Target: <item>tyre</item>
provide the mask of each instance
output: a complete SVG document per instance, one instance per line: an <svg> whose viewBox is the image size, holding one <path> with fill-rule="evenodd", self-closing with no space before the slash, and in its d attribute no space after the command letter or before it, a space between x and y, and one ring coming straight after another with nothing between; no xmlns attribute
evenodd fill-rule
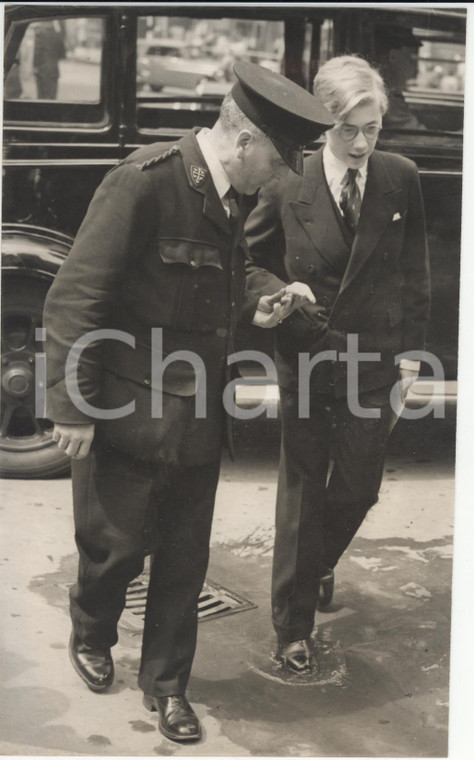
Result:
<svg viewBox="0 0 474 760"><path fill-rule="evenodd" d="M0 476L7 478L42 478L67 473L70 468L69 460L52 439L53 423L36 413L36 372L42 370L39 354L44 353L45 344L37 334L37 328L42 328L42 314L45 297L51 282L32 273L22 273L3 276L2 293L2 357L1 361L2 387L0 436Z"/></svg>

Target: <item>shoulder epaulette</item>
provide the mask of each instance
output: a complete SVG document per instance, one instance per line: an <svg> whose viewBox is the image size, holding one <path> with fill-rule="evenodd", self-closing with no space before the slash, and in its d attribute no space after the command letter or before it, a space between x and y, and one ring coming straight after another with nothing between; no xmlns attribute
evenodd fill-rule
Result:
<svg viewBox="0 0 474 760"><path fill-rule="evenodd" d="M179 153L180 149L178 145L176 144L169 149L163 153L153 157L140 164L137 164L137 168L141 171L144 171L166 160L174 154Z"/></svg>

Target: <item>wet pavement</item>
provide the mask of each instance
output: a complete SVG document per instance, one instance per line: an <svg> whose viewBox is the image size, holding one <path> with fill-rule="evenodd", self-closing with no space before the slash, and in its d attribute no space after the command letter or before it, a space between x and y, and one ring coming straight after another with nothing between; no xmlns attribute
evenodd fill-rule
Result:
<svg viewBox="0 0 474 760"><path fill-rule="evenodd" d="M336 596L327 611L318 612L313 644L319 665L319 674L300 678L286 676L271 657L276 641L270 625L269 597L278 439L277 427L254 425L237 429L237 462L224 460L217 501L208 578L254 603L255 608L200 623L198 646L188 696L203 724L203 741L183 747L164 738L157 730L156 719L144 709L136 683L141 635L124 618L115 652L116 682L106 694L92 694L69 666L67 648L69 629L66 588L74 580L76 561L73 541L70 479L1 482L3 524L1 553L3 626L1 650L3 668L1 752L7 755L127 755L444 757L447 753L450 619L454 484L454 428L446 422L433 421L418 428L409 422L395 430L379 500L336 570Z"/></svg>

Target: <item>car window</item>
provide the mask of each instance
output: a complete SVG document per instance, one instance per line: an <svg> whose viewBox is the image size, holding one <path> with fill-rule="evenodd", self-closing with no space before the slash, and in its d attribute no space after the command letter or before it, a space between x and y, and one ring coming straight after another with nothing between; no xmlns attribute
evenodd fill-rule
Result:
<svg viewBox="0 0 474 760"><path fill-rule="evenodd" d="M70 103L99 103L101 94L101 65L104 40L104 19L95 17L91 18L56 18L34 21L29 23L17 22L9 37L6 55L12 63L6 73L4 88L4 100L9 101L54 101Z"/></svg>
<svg viewBox="0 0 474 760"><path fill-rule="evenodd" d="M384 118L384 128L388 130L446 132L462 132L465 65L465 11L414 10L409 12L359 8L355 10L345 9L333 11L333 17L325 20L321 27L321 38L315 48L313 41L311 69L315 73L320 65L335 55L354 54L362 56L378 67L385 81L389 96L389 109Z"/></svg>
<svg viewBox="0 0 474 760"><path fill-rule="evenodd" d="M465 60L465 11L439 11L432 9L424 11L416 9L412 11L389 11L367 10L363 16L353 16L351 22L353 30L348 51L362 54L378 66L387 86L389 97L389 109L384 118L384 128L391 130L445 132L461 132L463 127L464 74ZM343 40L339 40L339 46L343 46Z"/></svg>
<svg viewBox="0 0 474 760"><path fill-rule="evenodd" d="M432 34L432 38L427 37L425 30L414 28L413 32L422 43L418 53L416 76L408 84L408 90L412 93L418 93L427 92L432 95L434 90L440 93L464 93L465 69L465 42L456 41L455 36L447 32L440 32Z"/></svg>
<svg viewBox="0 0 474 760"><path fill-rule="evenodd" d="M392 129L402 129L460 132L463 125L463 110L465 43L459 34L454 31L436 29L431 26L409 26L405 24L376 26L376 33L381 32L387 48L377 57L389 91L389 109L384 119L384 127Z"/></svg>
<svg viewBox="0 0 474 760"><path fill-rule="evenodd" d="M149 129L171 126L188 127L213 123L221 100L234 84L233 64L238 60L258 63L274 71L282 72L285 50L283 21L234 18L207 19L202 17L143 16L138 18L136 75L137 83L137 123L140 128Z"/></svg>

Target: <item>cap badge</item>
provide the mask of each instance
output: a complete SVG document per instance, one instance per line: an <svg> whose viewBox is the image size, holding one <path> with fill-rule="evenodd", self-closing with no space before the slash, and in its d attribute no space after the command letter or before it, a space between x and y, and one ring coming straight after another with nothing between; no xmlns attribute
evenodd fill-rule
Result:
<svg viewBox="0 0 474 760"><path fill-rule="evenodd" d="M203 183L207 176L208 171L200 167L191 164L190 171L192 180L195 186L198 187Z"/></svg>

